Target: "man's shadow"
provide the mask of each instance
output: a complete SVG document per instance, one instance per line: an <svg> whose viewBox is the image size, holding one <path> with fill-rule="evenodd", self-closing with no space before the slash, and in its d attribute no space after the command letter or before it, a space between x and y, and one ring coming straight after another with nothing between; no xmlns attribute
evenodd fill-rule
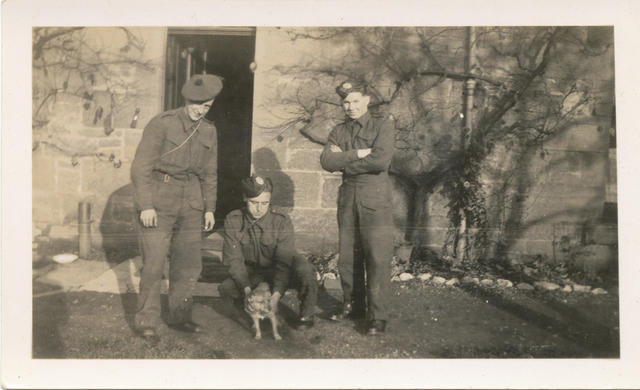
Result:
<svg viewBox="0 0 640 390"><path fill-rule="evenodd" d="M131 329L135 329L133 318L135 313L137 294L131 287L137 287L139 279L139 264L132 265L123 263L128 260L138 258L141 254L138 238L137 224L137 213L133 202L134 190L133 185L129 183L113 192L108 199L101 218L99 228L102 238L102 246L107 262L111 265L117 281L126 321Z"/></svg>
<svg viewBox="0 0 640 390"><path fill-rule="evenodd" d="M295 186L293 181L290 176L283 172L279 161L274 151L268 147L262 147L253 152L252 161L254 168L256 174L271 179L274 188L272 193L271 204L274 208L281 212L288 212L295 206L294 202Z"/></svg>

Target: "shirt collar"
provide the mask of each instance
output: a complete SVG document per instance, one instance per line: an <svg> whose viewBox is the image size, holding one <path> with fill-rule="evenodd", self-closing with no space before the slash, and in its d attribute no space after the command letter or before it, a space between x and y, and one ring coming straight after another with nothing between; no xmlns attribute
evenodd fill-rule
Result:
<svg viewBox="0 0 640 390"><path fill-rule="evenodd" d="M371 117L371 115L369 111L366 112L366 113L359 118L357 119L350 119L350 121L354 123L358 123L362 128L366 127Z"/></svg>
<svg viewBox="0 0 640 390"><path fill-rule="evenodd" d="M195 122L195 121L191 120L187 114L186 111L186 107L181 107L183 108L179 110L178 115L183 125L183 130L186 132L190 130Z"/></svg>
<svg viewBox="0 0 640 390"><path fill-rule="evenodd" d="M264 230L262 225L270 218L271 214L271 210L269 209L265 215L259 219L255 220L251 217L246 209L243 209L244 221L244 227L248 228L254 225L258 226L259 227Z"/></svg>

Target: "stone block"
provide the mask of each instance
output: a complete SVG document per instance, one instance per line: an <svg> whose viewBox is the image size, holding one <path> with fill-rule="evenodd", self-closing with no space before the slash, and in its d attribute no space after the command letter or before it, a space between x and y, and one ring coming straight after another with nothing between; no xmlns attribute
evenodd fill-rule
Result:
<svg viewBox="0 0 640 390"><path fill-rule="evenodd" d="M553 240L526 240L526 253L532 255L538 255L553 256Z"/></svg>
<svg viewBox="0 0 640 390"><path fill-rule="evenodd" d="M608 133L598 128L598 124L584 124L571 127L566 131L559 134L547 143L549 148L560 149L575 151L602 151L607 149L608 143Z"/></svg>
<svg viewBox="0 0 640 390"><path fill-rule="evenodd" d="M585 234L585 242L603 245L618 245L618 229L617 224L609 223L610 224L600 223L586 229Z"/></svg>
<svg viewBox="0 0 640 390"><path fill-rule="evenodd" d="M320 173L288 172L289 175L293 183L293 207L312 208L319 208L321 204L322 178L322 174Z"/></svg>
<svg viewBox="0 0 640 390"><path fill-rule="evenodd" d="M49 126L58 126L65 127L76 124L79 125L83 122L83 99L66 95L57 98L49 118Z"/></svg>
<svg viewBox="0 0 640 390"><path fill-rule="evenodd" d="M322 150L326 141L328 135L330 131L333 127L329 128L327 127L328 131L323 130L319 132L310 133L306 131L306 127L299 132L292 133L289 139L289 146L296 149L301 149ZM311 135L315 138L317 136L319 140L313 141L308 137L304 135L303 136L303 132ZM342 110L339 108L340 112Z"/></svg>
<svg viewBox="0 0 640 390"><path fill-rule="evenodd" d="M59 218L57 203L57 199L49 192L34 192L32 202L32 217L34 221L39 222L53 223L54 222L62 222Z"/></svg>
<svg viewBox="0 0 640 390"><path fill-rule="evenodd" d="M77 223L78 219L78 204L81 199L80 194L70 194L66 195L61 196L58 210L62 213L63 219L63 223L68 224L73 224Z"/></svg>
<svg viewBox="0 0 640 390"><path fill-rule="evenodd" d="M97 153L101 153L101 160L107 162L109 161L111 155L113 154L115 160L121 159L122 155L123 149L121 146L115 147L110 147L104 146L106 147L99 147L97 151Z"/></svg>
<svg viewBox="0 0 640 390"><path fill-rule="evenodd" d="M609 174L609 162L607 154L603 153L582 153L582 157L580 170L581 178L581 185L585 187L596 187L600 188L605 186L608 182Z"/></svg>
<svg viewBox="0 0 640 390"><path fill-rule="evenodd" d="M124 143L123 160L132 161L135 155L137 148L142 137L142 129L128 129L124 134Z"/></svg>
<svg viewBox="0 0 640 390"><path fill-rule="evenodd" d="M428 245L433 245L441 248L442 244L445 242L447 233L447 228L424 228L417 230L414 232L420 241L421 244Z"/></svg>
<svg viewBox="0 0 640 390"><path fill-rule="evenodd" d="M287 165L288 170L310 171L317 172L322 172L323 170L320 164L320 158L321 150L309 149L290 149L288 154Z"/></svg>
<svg viewBox="0 0 640 390"><path fill-rule="evenodd" d="M61 193L77 193L82 190L81 181L81 170L78 166L78 168L66 169L57 168L56 173L56 192Z"/></svg>
<svg viewBox="0 0 640 390"><path fill-rule="evenodd" d="M110 137L108 138L104 138L99 140L98 143L98 147L102 148L107 147L111 147L118 148L122 146L123 142L122 138Z"/></svg>
<svg viewBox="0 0 640 390"><path fill-rule="evenodd" d="M280 170L256 169L255 173L261 176L268 177L272 182L274 186L271 201L272 205L281 207L290 208L294 206L294 197L295 191L294 182L289 174Z"/></svg>
<svg viewBox="0 0 640 390"><path fill-rule="evenodd" d="M90 138L100 138L105 137L105 133L103 128L102 127L86 127L79 129L78 134L78 136Z"/></svg>
<svg viewBox="0 0 640 390"><path fill-rule="evenodd" d="M604 272L606 272L617 265L618 255L614 246L608 245L603 245L594 244L576 248L571 252L570 256L572 260L572 266L585 272L592 277Z"/></svg>
<svg viewBox="0 0 640 390"><path fill-rule="evenodd" d="M341 175L323 175L322 202L320 207L327 208L337 208L337 202L338 198L339 188L342 183L342 179Z"/></svg>
<svg viewBox="0 0 640 390"><path fill-rule="evenodd" d="M335 235L327 234L320 235L300 232L302 233L296 233L296 246L298 250L310 253L325 253L336 252L338 249L338 239L337 232Z"/></svg>
<svg viewBox="0 0 640 390"><path fill-rule="evenodd" d="M291 210L290 215L293 222L296 233L306 233L322 235L326 234L331 236L335 235L337 240L337 234L338 230L336 212L331 210L313 209L299 209L298 208Z"/></svg>
<svg viewBox="0 0 640 390"><path fill-rule="evenodd" d="M253 141L252 150L253 150L251 163L255 171L267 170L271 171L276 170L283 170L287 168L287 159L288 149L286 141L280 142L274 141L270 139L266 142L262 144L260 139Z"/></svg>
<svg viewBox="0 0 640 390"><path fill-rule="evenodd" d="M55 225L51 227L48 235L51 239L72 240L78 237L78 230L77 226L63 225Z"/></svg>
<svg viewBox="0 0 640 390"><path fill-rule="evenodd" d="M32 170L32 182L34 190L53 191L55 183L55 173L54 166L49 156L41 152L37 151L33 153Z"/></svg>
<svg viewBox="0 0 640 390"><path fill-rule="evenodd" d="M335 235L336 241L338 232L336 212L331 210L311 209L293 209L290 214L296 234L298 233L315 234L320 236L325 235Z"/></svg>

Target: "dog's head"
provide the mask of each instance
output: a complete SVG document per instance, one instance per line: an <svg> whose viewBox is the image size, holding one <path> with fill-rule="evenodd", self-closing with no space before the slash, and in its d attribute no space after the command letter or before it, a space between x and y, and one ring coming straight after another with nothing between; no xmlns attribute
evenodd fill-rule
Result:
<svg viewBox="0 0 640 390"><path fill-rule="evenodd" d="M263 282L258 285L247 297L245 304L245 308L249 313L264 312L269 312L270 308L271 292L268 284Z"/></svg>

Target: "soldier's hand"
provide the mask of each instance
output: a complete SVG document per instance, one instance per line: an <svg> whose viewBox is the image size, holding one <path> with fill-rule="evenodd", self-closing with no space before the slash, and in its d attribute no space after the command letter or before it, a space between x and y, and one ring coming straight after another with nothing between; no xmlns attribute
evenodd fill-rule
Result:
<svg viewBox="0 0 640 390"><path fill-rule="evenodd" d="M245 287L244 289L244 293L245 297L249 295L251 292L252 291L250 287Z"/></svg>
<svg viewBox="0 0 640 390"><path fill-rule="evenodd" d="M146 209L148 210L143 210L140 215L140 219L144 227L156 227L157 225L157 214L155 210L156 209Z"/></svg>
<svg viewBox="0 0 640 390"><path fill-rule="evenodd" d="M370 154L371 154L371 148L366 148L368 149L358 149L357 152L357 157L360 159L364 158Z"/></svg>
<svg viewBox="0 0 640 390"><path fill-rule="evenodd" d="M338 146L334 144L331 144L330 147L331 152L342 152L342 149Z"/></svg>
<svg viewBox="0 0 640 390"><path fill-rule="evenodd" d="M209 231L212 230L215 224L215 222L214 213L209 211L210 212L206 212L204 216L205 224L205 231Z"/></svg>

